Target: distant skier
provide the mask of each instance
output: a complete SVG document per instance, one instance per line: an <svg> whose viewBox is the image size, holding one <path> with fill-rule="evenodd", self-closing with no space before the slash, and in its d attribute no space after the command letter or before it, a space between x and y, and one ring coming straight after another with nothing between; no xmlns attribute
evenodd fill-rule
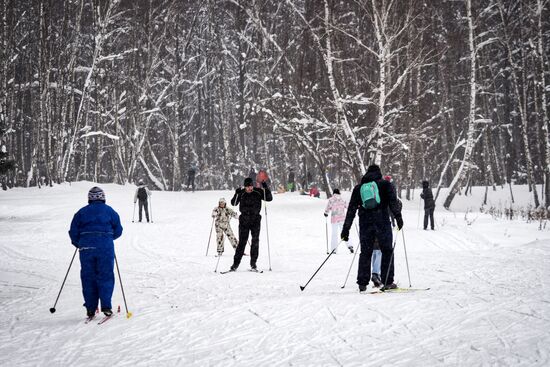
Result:
<svg viewBox="0 0 550 367"><path fill-rule="evenodd" d="M187 187L187 189L191 188L193 193L195 190L195 177L198 170L198 169L195 163L192 163L190 167L187 172L188 176Z"/></svg>
<svg viewBox="0 0 550 367"><path fill-rule="evenodd" d="M112 315L112 307L111 300L114 287L114 241L121 236L123 229L121 225L119 216L115 210L105 204L105 195L102 189L98 187L94 187L88 191L88 205L82 208L74 215L69 232L72 244L79 249L80 254L81 270L80 274L87 313L87 317L93 317L100 301L101 301L101 311L107 316Z"/></svg>
<svg viewBox="0 0 550 367"><path fill-rule="evenodd" d="M287 189L289 191L294 192L296 188L295 178L295 174L293 168L290 168L288 176Z"/></svg>
<svg viewBox="0 0 550 367"><path fill-rule="evenodd" d="M337 248L340 242L339 235L342 229L342 226L345 219L346 212L348 205L346 201L341 197L339 189L333 189L333 195L328 201L323 215L327 218L330 212L331 216L331 251L337 254ZM353 253L354 251L353 246L349 241L347 245L350 252Z"/></svg>
<svg viewBox="0 0 550 367"><path fill-rule="evenodd" d="M317 198L320 198L320 192L316 186L314 185L310 188L309 192L309 196Z"/></svg>
<svg viewBox="0 0 550 367"><path fill-rule="evenodd" d="M392 255L392 231L387 208L389 207L395 217L399 230L404 226L400 206L394 191L388 181L383 180L379 166L371 164L359 184L354 187L350 201L341 235L341 239L345 241L349 240L349 231L355 217L356 212L359 211L359 220L361 251L358 270L357 283L361 292L365 291L371 277L371 263L374 241L378 240L382 253L381 269L384 279L388 273L386 288L397 288L394 282L393 260L390 265Z"/></svg>
<svg viewBox="0 0 550 367"><path fill-rule="evenodd" d="M420 196L424 201L424 230L427 230L428 224L428 217L430 220L431 229L434 230L434 215L435 203L430 185L428 181L422 181L423 190Z"/></svg>
<svg viewBox="0 0 550 367"><path fill-rule="evenodd" d="M212 214L212 218L215 218L215 228L217 236L217 248L218 256L221 256L224 251L224 234L226 235L234 249L238 248L237 247L237 240L234 235L231 227L230 222L231 218L238 218L237 212L231 209L226 206L226 201L224 198L220 198L217 207L213 210Z"/></svg>
<svg viewBox="0 0 550 367"><path fill-rule="evenodd" d="M149 222L149 218L148 203L149 198L152 194L150 190L147 187L141 179L138 183L138 187L136 190L134 197L134 204L139 200L138 208L138 212L139 222L142 222L142 210L144 209L147 222Z"/></svg>
<svg viewBox="0 0 550 367"><path fill-rule="evenodd" d="M382 253L380 249L379 243L376 238L373 244L373 252L371 260L372 264L372 272L371 279L374 285L374 287L378 288L382 286L381 273L381 265Z"/></svg>
<svg viewBox="0 0 550 367"><path fill-rule="evenodd" d="M251 178L244 179L244 188L237 188L231 202L233 206L239 205L240 214L239 219L239 241L235 255L233 264L229 271L235 271L240 264L250 232L252 236L250 254L250 264L252 270L257 270L257 260L259 252L259 239L261 223L261 217L260 212L262 204L262 200L268 201L272 201L272 194L268 187L266 181L262 182L262 189L253 187L253 182Z"/></svg>

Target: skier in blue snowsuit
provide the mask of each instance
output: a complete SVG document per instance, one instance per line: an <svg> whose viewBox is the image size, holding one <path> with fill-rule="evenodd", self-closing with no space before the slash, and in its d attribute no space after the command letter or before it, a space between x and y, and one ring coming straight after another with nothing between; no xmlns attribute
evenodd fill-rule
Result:
<svg viewBox="0 0 550 367"><path fill-rule="evenodd" d="M94 186L88 193L88 205L82 208L75 214L71 223L69 234L73 245L79 249L81 266L81 279L87 315L92 318L100 300L101 302L101 311L107 316L112 315L112 307L111 300L115 282L114 271L114 240L121 236L123 229L121 225L119 216L114 209L105 204L105 195L102 189Z"/></svg>

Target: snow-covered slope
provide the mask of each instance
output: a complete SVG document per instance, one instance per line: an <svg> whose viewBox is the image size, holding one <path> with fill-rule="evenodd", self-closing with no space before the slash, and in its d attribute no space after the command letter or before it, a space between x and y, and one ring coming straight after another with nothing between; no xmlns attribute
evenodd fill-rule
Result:
<svg viewBox="0 0 550 367"><path fill-rule="evenodd" d="M231 198L231 192L154 192L152 206L154 223L132 223L134 186L103 185L108 203L120 213L125 233L115 244L131 319L126 319L118 277L112 304L121 306L122 312L103 325L86 324L79 278L79 262L76 258L54 315L50 311L74 251L66 232L73 214L86 203L86 192L93 184L83 182L49 188L15 189L0 193L0 305L3 315L0 322L0 366L387 366L488 365L541 366L550 365L550 230L539 231L537 223L495 220L481 213L470 226L464 219L463 208L479 208L480 200L476 190L473 197L457 197L455 213L436 208L437 231L417 229L419 201L405 202L404 210L406 247L412 287L431 287L430 291L399 294L359 294L355 285L356 263L345 288L341 289L353 255L343 248L327 262L303 293L300 289L326 257L324 200L291 194L276 195L267 207L272 271L269 270L265 215L262 221L259 266L266 271L262 274L248 272L248 258L244 258L238 272L224 275L213 272L217 261L213 234L209 255L205 256L211 223L210 214L219 197ZM403 240L400 232L396 248L396 279L403 288L409 286ZM233 250L228 243L219 268L225 271L232 263ZM522 187L516 188L518 201L529 197Z"/></svg>

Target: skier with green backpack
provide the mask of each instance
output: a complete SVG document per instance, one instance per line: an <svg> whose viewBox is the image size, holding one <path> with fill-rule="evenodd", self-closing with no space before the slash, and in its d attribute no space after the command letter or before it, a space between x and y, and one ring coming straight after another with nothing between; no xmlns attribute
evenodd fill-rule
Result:
<svg viewBox="0 0 550 367"><path fill-rule="evenodd" d="M399 230L403 227L403 221L401 213L401 205L390 182L383 180L379 165L371 165L359 184L354 187L341 234L341 239L346 242L349 238L349 232L357 211L359 212L359 234L361 246L361 250L357 280L360 292L364 292L371 278L371 264L374 242L378 240L382 256L381 272L383 277L382 282L386 289L396 288L393 277L394 275L392 258L392 228L388 208L394 216Z"/></svg>

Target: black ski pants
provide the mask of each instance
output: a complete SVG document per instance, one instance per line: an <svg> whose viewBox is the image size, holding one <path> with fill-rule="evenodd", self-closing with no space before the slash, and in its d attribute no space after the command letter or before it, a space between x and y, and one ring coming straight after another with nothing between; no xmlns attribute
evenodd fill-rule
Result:
<svg viewBox="0 0 550 367"><path fill-rule="evenodd" d="M430 220L431 228L433 231L434 227L434 210L435 208L431 207L433 208L425 208L424 221L424 227L422 227L426 230L428 226L428 217Z"/></svg>
<svg viewBox="0 0 550 367"><path fill-rule="evenodd" d="M139 199L138 208L139 206L138 214L139 212L139 220L141 223L142 219L142 209L144 209L147 222L149 222L148 203L148 199L144 199L146 200Z"/></svg>
<svg viewBox="0 0 550 367"><path fill-rule="evenodd" d="M259 252L259 239L261 224L261 214L255 214L251 215L241 214L239 218L239 241L234 258L233 268L236 269L240 264L248 239L250 233L252 237L251 241L250 258L250 264L252 268L255 268Z"/></svg>
<svg viewBox="0 0 550 367"><path fill-rule="evenodd" d="M195 190L195 175L189 175L187 183L188 190L191 186L193 193Z"/></svg>
<svg viewBox="0 0 550 367"><path fill-rule="evenodd" d="M392 259L392 229L390 219L386 211L376 211L367 213L359 218L361 253L359 259L359 263L357 280L357 284L367 286L371 277L371 261L375 239L377 239L382 253L381 266L381 279L384 284L390 284L394 282L394 262Z"/></svg>

